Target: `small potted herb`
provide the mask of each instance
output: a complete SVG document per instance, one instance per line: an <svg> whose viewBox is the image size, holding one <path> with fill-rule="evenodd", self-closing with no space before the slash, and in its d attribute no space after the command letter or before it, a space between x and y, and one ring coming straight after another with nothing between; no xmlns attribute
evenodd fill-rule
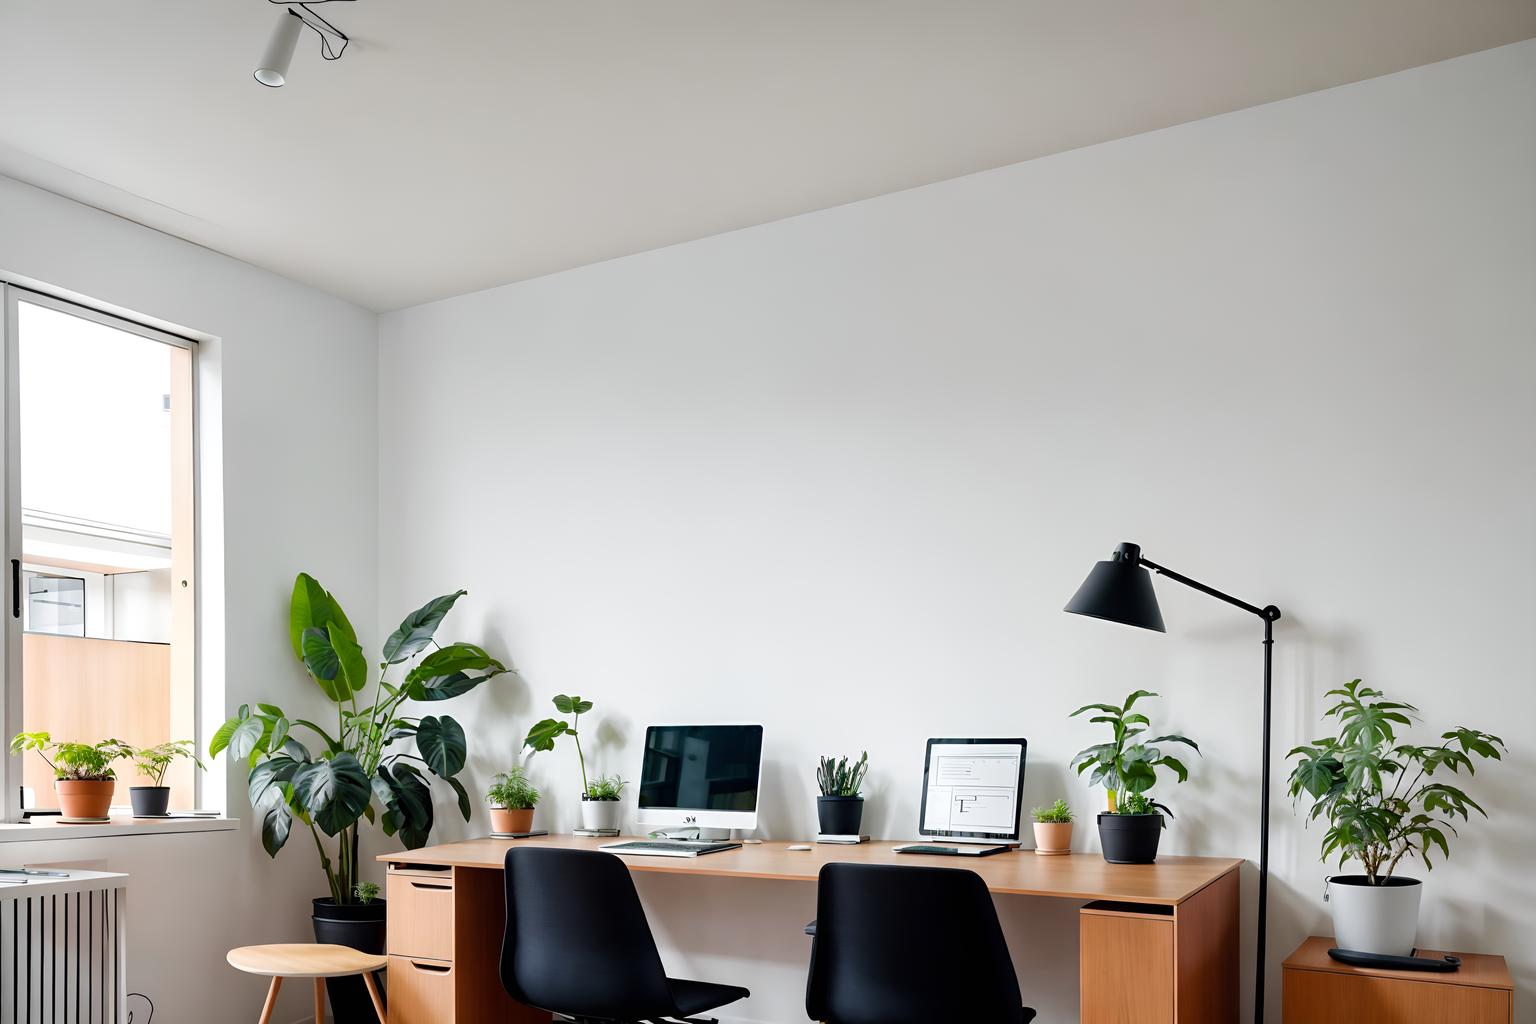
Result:
<svg viewBox="0 0 1536 1024"><path fill-rule="evenodd" d="M55 773L55 786L63 817L80 819L101 819L109 817L116 777L111 762L124 757L128 747L115 740L107 740L94 744L52 741L49 732L18 733L10 743L11 752L36 751Z"/></svg>
<svg viewBox="0 0 1536 1024"><path fill-rule="evenodd" d="M1032 813L1034 819L1035 853L1039 855L1057 855L1070 854L1074 814L1065 799L1058 799L1051 805L1034 809Z"/></svg>
<svg viewBox="0 0 1536 1024"><path fill-rule="evenodd" d="M868 753L863 751L857 762L851 762L846 756L835 759L822 756L817 771L817 779L820 790L817 807L820 832L824 835L860 835L863 804L861 789L868 765Z"/></svg>
<svg viewBox="0 0 1536 1024"><path fill-rule="evenodd" d="M621 797L626 781L615 774L594 777L587 786L582 802L583 828L610 830L621 828Z"/></svg>
<svg viewBox="0 0 1536 1024"><path fill-rule="evenodd" d="M518 765L495 776L486 793L493 832L512 834L532 832L534 809L540 797L538 790L527 780L525 767Z"/></svg>
<svg viewBox="0 0 1536 1024"><path fill-rule="evenodd" d="M1160 743L1181 744L1199 752L1195 742L1176 733L1145 739L1139 738L1151 728L1146 714L1131 711L1138 700L1158 694L1139 689L1128 696L1123 705L1091 704L1072 712L1071 718L1090 711L1102 712L1089 720L1108 725L1113 731L1113 741L1091 746L1079 752L1070 763L1079 776L1091 769L1090 783L1106 787L1108 809L1098 815L1097 823L1104 859L1111 863L1154 863L1162 829L1166 827L1164 815L1172 817L1170 809L1146 795L1158 780L1156 768L1170 769L1181 783L1189 776L1184 764L1155 745Z"/></svg>
<svg viewBox="0 0 1536 1024"><path fill-rule="evenodd" d="M580 716L592 710L594 702L562 694L553 698L553 703L559 713L573 716L570 722L554 718L542 720L531 727L524 744L535 751L552 751L556 739L563 735L570 735L575 743L582 779L581 810L582 828L586 830L617 830L621 822L620 796L625 782L616 775L588 779L578 728Z"/></svg>
<svg viewBox="0 0 1536 1024"><path fill-rule="evenodd" d="M1384 693L1355 680L1326 694L1339 699L1324 715L1338 723L1339 733L1292 749L1287 756L1298 760L1288 780L1293 800L1305 794L1313 801L1308 820L1327 819L1328 827L1322 838L1323 859L1338 856L1340 867L1353 858L1365 873L1334 875L1328 879L1327 896L1340 949L1404 956L1414 950L1422 881L1395 873L1401 860L1419 858L1430 871L1435 850L1443 860L1449 856L1448 834L1457 835L1453 820L1468 821L1471 809L1487 817L1482 807L1458 787L1445 783L1443 772L1475 774L1474 757L1501 761L1504 744L1499 737L1462 726L1440 734L1439 745L1419 745L1399 738L1398 728L1410 726L1416 707L1383 699Z"/></svg>
<svg viewBox="0 0 1536 1024"><path fill-rule="evenodd" d="M154 747L142 748L123 746L123 755L131 761L137 773L151 781L151 786L130 786L130 797L134 817L167 817L170 788L164 785L164 776L176 760L184 758L192 760L198 767L205 767L196 755L194 742L190 740L164 742Z"/></svg>

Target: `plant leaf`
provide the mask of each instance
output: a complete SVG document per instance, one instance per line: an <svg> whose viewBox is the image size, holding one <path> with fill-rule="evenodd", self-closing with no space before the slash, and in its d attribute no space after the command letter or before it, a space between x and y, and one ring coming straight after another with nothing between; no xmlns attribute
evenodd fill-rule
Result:
<svg viewBox="0 0 1536 1024"><path fill-rule="evenodd" d="M467 746L465 734L461 726L451 716L426 716L421 719L416 736L417 746L428 766L436 775L446 778L453 776L463 769L467 755Z"/></svg>
<svg viewBox="0 0 1536 1024"><path fill-rule="evenodd" d="M383 658L387 664L396 664L412 657L424 649L432 640L437 628L456 601L468 592L461 589L451 594L438 597L408 615L387 639L383 647Z"/></svg>
<svg viewBox="0 0 1536 1024"><path fill-rule="evenodd" d="M242 759L249 757L263 736L266 726L260 718L247 718L238 722L229 737L228 748L231 758Z"/></svg>
<svg viewBox="0 0 1536 1024"><path fill-rule="evenodd" d="M335 836L343 829L356 822L369 802L371 791L368 777L352 754L344 752L329 759L300 766L293 776L295 795L317 825L329 836Z"/></svg>
<svg viewBox="0 0 1536 1024"><path fill-rule="evenodd" d="M263 817L261 831L262 844L269 857L274 858L287 841L291 830L292 816L286 804L280 802L267 809Z"/></svg>
<svg viewBox="0 0 1536 1024"><path fill-rule="evenodd" d="M556 719L546 719L536 723L530 729L524 742L526 746L536 751L548 751L553 749L555 739L569 731L569 727L566 722Z"/></svg>

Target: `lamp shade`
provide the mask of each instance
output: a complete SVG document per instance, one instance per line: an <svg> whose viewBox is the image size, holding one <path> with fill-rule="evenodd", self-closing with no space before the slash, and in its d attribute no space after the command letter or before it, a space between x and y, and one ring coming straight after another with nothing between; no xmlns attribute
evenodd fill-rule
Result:
<svg viewBox="0 0 1536 1024"><path fill-rule="evenodd" d="M279 20L254 72L255 79L263 85L275 88L283 86L293 58L297 42L304 23L296 13L289 9L280 13Z"/></svg>
<svg viewBox="0 0 1536 1024"><path fill-rule="evenodd" d="M1086 579L1065 607L1065 611L1161 632L1166 632L1149 571L1141 565L1139 545L1122 543L1109 560L1097 562Z"/></svg>

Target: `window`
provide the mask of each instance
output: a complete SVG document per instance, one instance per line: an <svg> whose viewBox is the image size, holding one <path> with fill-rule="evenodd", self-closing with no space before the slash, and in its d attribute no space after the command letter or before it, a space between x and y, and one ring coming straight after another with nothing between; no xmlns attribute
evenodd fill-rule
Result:
<svg viewBox="0 0 1536 1024"><path fill-rule="evenodd" d="M181 738L197 740L194 343L112 316L12 286L0 285L0 316L4 323L5 541L6 550L4 735L47 730L54 739L92 743L110 737L143 747ZM11 821L24 812L51 813L58 805L49 768L34 753L5 760L5 814ZM192 765L180 761L166 774L173 809L198 805ZM115 804L128 805L128 786L148 784L120 761Z"/></svg>

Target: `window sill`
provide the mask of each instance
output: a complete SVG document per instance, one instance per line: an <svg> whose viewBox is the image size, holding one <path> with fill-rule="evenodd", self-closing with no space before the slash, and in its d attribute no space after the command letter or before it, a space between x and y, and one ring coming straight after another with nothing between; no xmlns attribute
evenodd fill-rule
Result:
<svg viewBox="0 0 1536 1024"><path fill-rule="evenodd" d="M137 819L126 817L115 817L110 822L95 824L65 824L45 819L36 819L31 823L0 823L0 844L11 842L30 842L129 836L230 831L238 828L240 820L229 818L181 818L161 820Z"/></svg>

